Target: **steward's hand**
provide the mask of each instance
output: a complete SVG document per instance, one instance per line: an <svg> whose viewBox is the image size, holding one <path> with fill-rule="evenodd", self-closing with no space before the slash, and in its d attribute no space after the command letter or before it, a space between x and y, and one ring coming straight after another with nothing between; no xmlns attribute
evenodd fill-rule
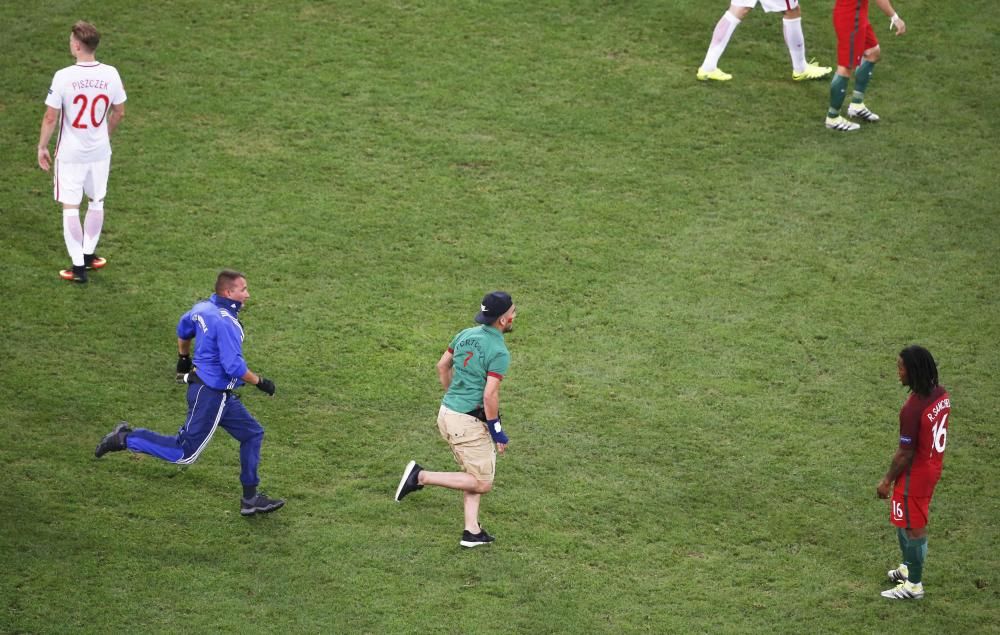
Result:
<svg viewBox="0 0 1000 635"><path fill-rule="evenodd" d="M273 381L262 376L260 376L257 384L256 385L260 390L264 392L270 396L274 396L276 389L275 383Z"/></svg>

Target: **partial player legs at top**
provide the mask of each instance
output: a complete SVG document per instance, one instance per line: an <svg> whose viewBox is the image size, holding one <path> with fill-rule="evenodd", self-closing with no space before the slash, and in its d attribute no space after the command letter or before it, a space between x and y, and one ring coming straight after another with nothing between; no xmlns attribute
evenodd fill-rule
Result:
<svg viewBox="0 0 1000 635"><path fill-rule="evenodd" d="M805 42L801 24L801 11L796 0L733 0L732 4L719 20L714 29L712 39L703 62L696 75L698 80L728 81L732 76L718 68L718 62L724 52L735 29L750 11L759 2L766 12L784 12L783 34L793 67L792 77L797 81L823 78L831 72L832 68L820 66L806 60Z"/></svg>

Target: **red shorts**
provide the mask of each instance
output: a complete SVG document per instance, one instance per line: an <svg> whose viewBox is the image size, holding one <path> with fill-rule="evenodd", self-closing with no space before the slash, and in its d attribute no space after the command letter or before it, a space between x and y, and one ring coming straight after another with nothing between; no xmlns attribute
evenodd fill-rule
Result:
<svg viewBox="0 0 1000 635"><path fill-rule="evenodd" d="M899 480L894 489L890 504L890 517L892 524L898 527L917 529L927 527L929 514L929 505L932 497L912 497L904 494L904 480Z"/></svg>
<svg viewBox="0 0 1000 635"><path fill-rule="evenodd" d="M834 11L833 22L838 41L837 64L851 69L859 65L865 51L878 46L878 42L868 18L867 12L851 11Z"/></svg>

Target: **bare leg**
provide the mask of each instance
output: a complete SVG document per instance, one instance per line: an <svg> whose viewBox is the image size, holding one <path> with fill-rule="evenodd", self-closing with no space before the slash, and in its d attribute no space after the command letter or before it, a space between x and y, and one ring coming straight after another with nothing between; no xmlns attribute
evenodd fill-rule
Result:
<svg viewBox="0 0 1000 635"><path fill-rule="evenodd" d="M482 494L470 492L463 492L465 530L473 534L478 534L481 529L478 520L478 513Z"/></svg>
<svg viewBox="0 0 1000 635"><path fill-rule="evenodd" d="M434 472L423 470L419 472L418 481L421 485L431 485L470 492L477 492L480 484L471 474L463 472Z"/></svg>
<svg viewBox="0 0 1000 635"><path fill-rule="evenodd" d="M478 520L478 514L482 495L492 489L492 483L478 480L471 474L463 472L434 472L423 470L418 474L418 482L422 485L433 485L463 491L464 519L465 529L471 533L478 534L481 530Z"/></svg>

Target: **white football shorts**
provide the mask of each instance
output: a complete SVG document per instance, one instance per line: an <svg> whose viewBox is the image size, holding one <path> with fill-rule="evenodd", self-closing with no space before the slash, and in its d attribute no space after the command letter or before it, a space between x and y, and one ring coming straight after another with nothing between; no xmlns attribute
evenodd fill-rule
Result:
<svg viewBox="0 0 1000 635"><path fill-rule="evenodd" d="M84 192L90 200L101 201L106 197L107 185L110 169L110 157L100 161L89 163L76 163L60 162L56 157L54 175L54 199L65 205L80 205Z"/></svg>
<svg viewBox="0 0 1000 635"><path fill-rule="evenodd" d="M739 7L753 8L759 3L765 12L783 12L797 8L799 5L799 0L731 0L731 5Z"/></svg>

